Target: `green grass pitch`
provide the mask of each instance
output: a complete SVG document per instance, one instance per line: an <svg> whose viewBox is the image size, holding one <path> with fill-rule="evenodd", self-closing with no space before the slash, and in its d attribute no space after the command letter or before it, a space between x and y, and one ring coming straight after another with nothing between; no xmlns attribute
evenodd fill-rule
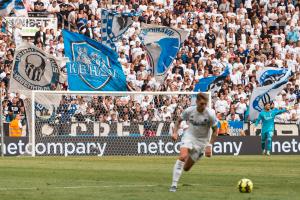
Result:
<svg viewBox="0 0 300 200"><path fill-rule="evenodd" d="M57 157L10 157L0 158L0 200L7 200L53 200L106 200L144 200L148 199L159 200L184 200L222 200L300 200L300 156L273 156L269 157L261 156L215 156L211 158L204 158L194 166L190 172L184 172L180 182L178 191L174 194L168 191L171 181L172 170L176 157ZM238 193L237 182L244 177L251 179L254 184L254 191L249 194Z"/></svg>

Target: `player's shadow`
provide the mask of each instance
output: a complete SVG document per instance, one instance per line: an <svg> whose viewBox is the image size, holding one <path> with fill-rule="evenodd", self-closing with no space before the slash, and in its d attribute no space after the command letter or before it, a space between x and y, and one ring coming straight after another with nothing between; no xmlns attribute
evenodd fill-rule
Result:
<svg viewBox="0 0 300 200"><path fill-rule="evenodd" d="M191 187L196 185L193 184L189 184L185 183L181 185L184 187Z"/></svg>

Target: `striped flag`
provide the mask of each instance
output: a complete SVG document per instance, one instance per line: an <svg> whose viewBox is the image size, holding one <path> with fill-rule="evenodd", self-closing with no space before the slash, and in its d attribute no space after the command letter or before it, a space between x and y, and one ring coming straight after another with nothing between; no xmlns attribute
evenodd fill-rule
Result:
<svg viewBox="0 0 300 200"><path fill-rule="evenodd" d="M121 13L114 11L110 10L102 9L101 14L101 21L102 25L101 30L101 34L102 44L106 45L113 49L114 50L116 50L116 47L114 43L118 41L121 37L128 29L133 23L133 21L132 17L141 15L139 14L141 13L133 13L135 12L127 13Z"/></svg>

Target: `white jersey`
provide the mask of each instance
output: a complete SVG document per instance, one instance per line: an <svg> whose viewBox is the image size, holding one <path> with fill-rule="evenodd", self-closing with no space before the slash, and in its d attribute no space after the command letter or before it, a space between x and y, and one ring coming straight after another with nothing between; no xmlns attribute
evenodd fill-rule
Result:
<svg viewBox="0 0 300 200"><path fill-rule="evenodd" d="M201 113L197 111L197 106L193 106L188 108L182 113L181 118L189 123L189 127L188 128L185 132L183 138L184 139L191 139L196 140L202 143L207 143L209 140L211 135L210 132L210 128L214 126L217 126L218 121L213 111L207 108Z"/></svg>

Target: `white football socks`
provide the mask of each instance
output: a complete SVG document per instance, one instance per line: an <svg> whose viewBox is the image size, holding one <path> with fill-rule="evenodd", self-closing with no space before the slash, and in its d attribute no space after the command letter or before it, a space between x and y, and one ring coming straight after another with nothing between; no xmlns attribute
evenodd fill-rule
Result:
<svg viewBox="0 0 300 200"><path fill-rule="evenodd" d="M179 180L183 170L184 164L184 162L183 161L177 160L174 166L173 171L173 175L172 186L173 186L177 187L177 184Z"/></svg>

